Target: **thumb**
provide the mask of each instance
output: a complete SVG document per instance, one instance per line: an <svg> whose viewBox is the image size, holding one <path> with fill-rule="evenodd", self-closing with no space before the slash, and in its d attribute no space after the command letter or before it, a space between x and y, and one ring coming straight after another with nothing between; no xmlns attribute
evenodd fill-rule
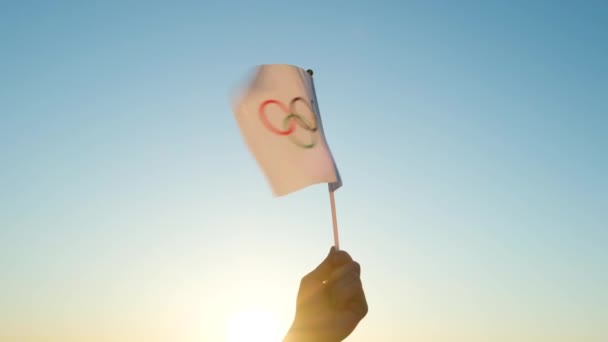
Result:
<svg viewBox="0 0 608 342"><path fill-rule="evenodd" d="M333 257L336 252L335 246L332 246L327 256L313 271L308 274L308 278L311 278L319 281L323 281L328 279L333 269L332 264Z"/></svg>

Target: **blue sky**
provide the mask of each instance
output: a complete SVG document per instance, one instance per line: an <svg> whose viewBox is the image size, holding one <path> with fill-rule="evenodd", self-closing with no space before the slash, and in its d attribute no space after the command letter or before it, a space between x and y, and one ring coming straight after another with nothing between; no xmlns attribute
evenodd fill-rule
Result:
<svg viewBox="0 0 608 342"><path fill-rule="evenodd" d="M608 128L608 5L597 0L582 3L530 2L305 2L134 2L25 2L0 4L0 314L0 335L20 341L83 339L96 340L223 341L223 324L245 306L263 307L280 319L282 330L290 323L299 279L324 257L332 242L329 203L324 185L275 199L242 139L230 108L229 94L253 66L264 63L288 63L312 69L326 134L345 184L336 194L342 246L361 263L371 312L349 341L604 341L607 337L608 240L608 160L606 132Z"/></svg>

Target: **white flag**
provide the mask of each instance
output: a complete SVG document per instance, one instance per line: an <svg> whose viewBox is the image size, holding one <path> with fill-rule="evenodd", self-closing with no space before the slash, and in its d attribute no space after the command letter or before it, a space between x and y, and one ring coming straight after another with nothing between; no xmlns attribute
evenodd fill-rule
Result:
<svg viewBox="0 0 608 342"><path fill-rule="evenodd" d="M328 183L331 191L338 189L342 183L336 166L325 138L312 78L305 70L291 65L279 64L259 66L245 89L232 104L235 116L246 143L268 180L275 195L282 196L314 184Z"/></svg>

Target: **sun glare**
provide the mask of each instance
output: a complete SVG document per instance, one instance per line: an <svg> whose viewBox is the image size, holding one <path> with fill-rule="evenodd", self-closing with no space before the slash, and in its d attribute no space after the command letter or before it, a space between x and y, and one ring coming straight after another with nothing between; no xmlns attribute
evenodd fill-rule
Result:
<svg viewBox="0 0 608 342"><path fill-rule="evenodd" d="M280 342L282 338L282 334L279 330L279 321L276 316L268 311L255 307L257 308L251 308L241 311L234 315L227 325L227 329L226 334L227 338L226 342Z"/></svg>

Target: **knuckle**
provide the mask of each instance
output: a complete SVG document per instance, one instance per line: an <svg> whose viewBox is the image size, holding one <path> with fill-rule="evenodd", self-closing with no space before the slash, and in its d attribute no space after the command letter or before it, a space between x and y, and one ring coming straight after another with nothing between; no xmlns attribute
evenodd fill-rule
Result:
<svg viewBox="0 0 608 342"><path fill-rule="evenodd" d="M340 250L340 251L337 252L337 257L338 257L345 260L352 260L352 257L345 251Z"/></svg>

